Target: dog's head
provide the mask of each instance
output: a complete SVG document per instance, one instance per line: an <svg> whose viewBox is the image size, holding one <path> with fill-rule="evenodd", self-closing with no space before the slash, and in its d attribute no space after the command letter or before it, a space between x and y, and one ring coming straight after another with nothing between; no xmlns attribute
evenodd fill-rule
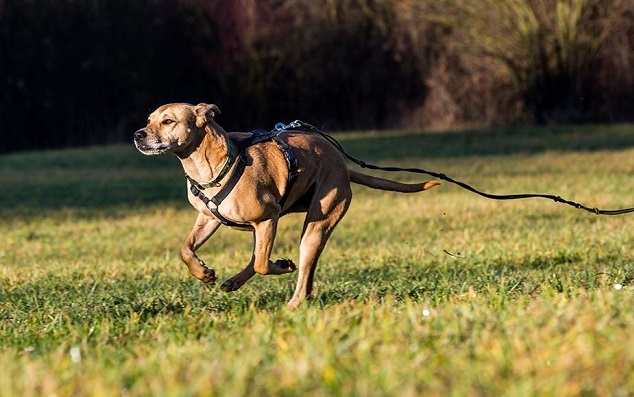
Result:
<svg viewBox="0 0 634 397"><path fill-rule="evenodd" d="M206 128L212 121L215 115L221 113L217 105L201 103L197 105L182 103L165 104L149 115L146 127L138 130L134 133L134 144L140 152L147 155L155 155L168 152L177 153L187 151L190 146L200 141L200 137L208 132Z"/></svg>

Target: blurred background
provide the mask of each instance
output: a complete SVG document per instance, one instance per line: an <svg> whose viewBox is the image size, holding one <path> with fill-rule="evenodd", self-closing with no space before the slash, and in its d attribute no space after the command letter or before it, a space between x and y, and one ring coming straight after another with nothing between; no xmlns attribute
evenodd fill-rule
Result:
<svg viewBox="0 0 634 397"><path fill-rule="evenodd" d="M301 119L328 130L405 128L434 130L524 124L608 123L634 121L634 0L217 0L0 0L0 152L121 142L130 140L132 132L144 125L149 112L166 102L215 103L223 111L219 123L229 130L270 129L275 122Z"/></svg>

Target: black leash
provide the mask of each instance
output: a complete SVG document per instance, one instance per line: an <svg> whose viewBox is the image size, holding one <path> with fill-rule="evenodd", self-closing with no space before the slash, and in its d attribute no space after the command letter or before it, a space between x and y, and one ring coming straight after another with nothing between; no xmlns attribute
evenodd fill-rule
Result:
<svg viewBox="0 0 634 397"><path fill-rule="evenodd" d="M442 173L430 171L418 168L404 167L382 166L367 163L349 154L344 148L336 139L312 125L298 120L286 125L281 123L275 125L276 130L300 129L316 133L320 135L330 143L348 159L363 168L393 172L407 172L421 174L426 174L438 179L449 182L483 197L494 200L511 200L535 198L540 198L553 200L558 203L563 203L588 212L598 215L621 215L634 212L634 207L614 210L607 210L594 207L588 207L576 202L568 200L556 195L546 194L536 194L530 193L518 194L500 195L483 192L463 182L454 179Z"/></svg>

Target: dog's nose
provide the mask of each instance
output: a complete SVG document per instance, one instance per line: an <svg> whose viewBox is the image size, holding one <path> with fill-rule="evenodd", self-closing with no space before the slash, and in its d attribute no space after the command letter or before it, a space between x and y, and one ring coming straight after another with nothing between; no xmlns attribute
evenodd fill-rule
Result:
<svg viewBox="0 0 634 397"><path fill-rule="evenodd" d="M143 139L147 136L147 135L144 129L138 129L134 134L134 138L138 140Z"/></svg>

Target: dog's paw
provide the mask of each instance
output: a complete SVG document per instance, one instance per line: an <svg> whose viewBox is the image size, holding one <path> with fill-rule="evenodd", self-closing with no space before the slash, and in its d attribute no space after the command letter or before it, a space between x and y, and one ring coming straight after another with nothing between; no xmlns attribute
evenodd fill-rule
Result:
<svg viewBox="0 0 634 397"><path fill-rule="evenodd" d="M295 272L297 268L293 261L289 259L283 258L279 259L272 263L272 265L282 271L280 272L282 273L290 273Z"/></svg>
<svg viewBox="0 0 634 397"><path fill-rule="evenodd" d="M211 285L215 284L217 280L214 269L210 269L205 266L203 271L203 275L200 279L203 283Z"/></svg>
<svg viewBox="0 0 634 397"><path fill-rule="evenodd" d="M232 292L237 290L243 285L236 281L232 278L233 279L229 279L222 283L221 287L220 288L225 292Z"/></svg>

